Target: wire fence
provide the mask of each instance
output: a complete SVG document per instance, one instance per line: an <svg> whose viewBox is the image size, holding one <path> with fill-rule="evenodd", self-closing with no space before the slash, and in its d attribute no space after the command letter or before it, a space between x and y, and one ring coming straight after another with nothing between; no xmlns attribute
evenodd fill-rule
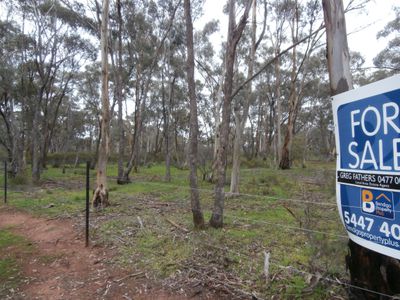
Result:
<svg viewBox="0 0 400 300"><path fill-rule="evenodd" d="M328 236L341 239L348 239L348 236L337 234L321 231L304 228L301 227L288 225L265 221L259 220L255 220L248 218L242 218L244 217L237 218L235 217L236 220L240 220L252 223L253 224L262 224L283 228L288 230L305 232L306 233L316 234L326 236Z"/></svg>
<svg viewBox="0 0 400 300"><path fill-rule="evenodd" d="M2 188L2 189L4 192L4 203L7 203L8 193L7 189L8 187L8 181L7 183L8 177L8 168L7 161L4 161L3 167L1 171L3 171L3 178L4 184Z"/></svg>
<svg viewBox="0 0 400 300"><path fill-rule="evenodd" d="M261 200L265 200L264 208L270 207L270 205L278 203L291 203L296 205L315 206L321 207L321 209L328 208L336 208L336 202L318 201L314 201L297 198L288 198L275 196L251 194L247 193L225 193L229 196L226 203L234 203L244 198L251 198ZM339 240L347 240L349 236L341 234L320 230L287 224L272 222L265 220L256 220L240 216L235 216L227 214L226 219L235 222L244 222L247 224L255 224L272 226L283 229L294 235L299 233L314 234ZM283 270L287 270L293 272L303 275L312 276L324 281L337 285L370 293L390 299L399 299L394 296L351 284L345 281L329 277L303 270L289 264L285 265L276 260L271 259L268 263L272 266ZM86 193L85 210L85 245L89 246L90 210L90 182L92 178L90 175L90 163L87 163L85 173L85 189ZM0 167L0 174L2 174L4 184L0 187L0 190L4 191L4 202L7 203L8 199L8 192L17 193L24 193L24 191L18 190L10 190L8 186L7 165L5 161ZM176 188L183 189L189 192L192 188L185 186L163 182L147 181L143 180L135 182L145 183L155 187L172 188ZM233 254L246 256L250 259L254 258L247 253L240 252L230 249L225 249ZM210 195L214 195L214 189L198 188L196 190ZM189 204L189 196L181 199L174 199L178 202ZM109 176L108 179L116 179L116 177ZM362 208L360 207L348 206L354 208Z"/></svg>
<svg viewBox="0 0 400 300"><path fill-rule="evenodd" d="M283 265L275 260L268 258L267 265L273 266L283 270L288 270L303 275L311 276L320 280L321 280L338 285L349 288L354 289L365 292L380 296L387 297L387 299L400 299L399 297L383 293L373 290L352 284L341 280L337 278L332 278L324 276L320 274L313 273L308 271L301 270L291 265ZM235 255L242 255L250 259L254 259L254 257L244 252L240 252L227 248L223 249ZM257 299L262 300L258 296Z"/></svg>

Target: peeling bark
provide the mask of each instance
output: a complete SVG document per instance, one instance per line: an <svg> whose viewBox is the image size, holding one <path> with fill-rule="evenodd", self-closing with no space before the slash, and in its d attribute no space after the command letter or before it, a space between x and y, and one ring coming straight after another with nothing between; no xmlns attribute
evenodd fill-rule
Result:
<svg viewBox="0 0 400 300"><path fill-rule="evenodd" d="M191 208L192 210L194 227L200 229L204 229L205 227L204 217L202 212L198 187L197 169L198 161L198 126L197 103L195 91L194 68L194 57L193 34L193 26L191 14L190 0L185 0L184 2L186 26L186 36L187 56L187 60L186 64L188 81L189 98L190 118L189 155L189 160L190 172L189 179L191 191Z"/></svg>
<svg viewBox="0 0 400 300"><path fill-rule="evenodd" d="M214 189L215 195L213 211L209 222L212 227L217 228L223 228L224 193L224 188L226 176L226 168L230 119L232 98L234 65L237 45L240 39L248 18L248 16L252 1L248 1L244 12L238 24L235 24L235 0L230 0L228 5L229 9L229 22L225 62L226 70L223 90L224 92L224 97L222 107L222 119L220 131L220 144L217 150L216 170L217 174L216 184Z"/></svg>
<svg viewBox="0 0 400 300"><path fill-rule="evenodd" d="M110 124L110 112L108 90L108 24L109 0L103 0L103 7L101 27L101 72L102 76L101 93L102 107L101 136L97 169L96 187L92 202L93 206L98 205L102 207L109 206L107 182L107 165L109 153ZM99 204L98 201L102 201Z"/></svg>

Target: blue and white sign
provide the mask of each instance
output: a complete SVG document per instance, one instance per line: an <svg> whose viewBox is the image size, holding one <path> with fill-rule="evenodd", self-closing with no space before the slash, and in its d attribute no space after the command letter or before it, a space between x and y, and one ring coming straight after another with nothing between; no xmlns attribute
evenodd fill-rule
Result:
<svg viewBox="0 0 400 300"><path fill-rule="evenodd" d="M400 76L397 75L333 97L333 109L336 139L337 157L337 201L340 215L350 239L364 247L400 260Z"/></svg>

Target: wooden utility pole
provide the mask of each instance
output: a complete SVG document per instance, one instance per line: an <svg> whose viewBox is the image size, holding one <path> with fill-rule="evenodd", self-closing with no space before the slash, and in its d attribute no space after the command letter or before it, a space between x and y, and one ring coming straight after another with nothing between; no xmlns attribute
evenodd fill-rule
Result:
<svg viewBox="0 0 400 300"><path fill-rule="evenodd" d="M365 248L349 239L349 252L346 258L346 262L350 272L351 284L362 289L354 288L350 288L350 299L387 299L378 293L393 295L400 293L400 261ZM342 0L322 0L327 38L327 55L331 94L332 96L353 89L352 79L350 71L350 58L347 40L346 25ZM375 291L376 293L369 291Z"/></svg>

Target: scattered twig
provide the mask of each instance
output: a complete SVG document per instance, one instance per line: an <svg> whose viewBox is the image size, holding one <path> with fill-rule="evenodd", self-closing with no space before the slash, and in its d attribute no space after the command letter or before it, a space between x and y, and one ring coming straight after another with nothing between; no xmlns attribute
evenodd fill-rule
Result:
<svg viewBox="0 0 400 300"><path fill-rule="evenodd" d="M117 236L115 236L114 239L121 243L125 245L126 243L126 241L125 241L121 238Z"/></svg>
<svg viewBox="0 0 400 300"><path fill-rule="evenodd" d="M302 227L302 222L300 218L296 216L296 214L288 207L284 204L282 206L292 215L295 220L299 222L299 226Z"/></svg>
<svg viewBox="0 0 400 300"><path fill-rule="evenodd" d="M119 283L129 278L136 277L140 277L138 276L144 275L144 272L136 272L138 273L133 273L125 276L119 279L113 281L116 283Z"/></svg>
<svg viewBox="0 0 400 300"><path fill-rule="evenodd" d="M211 244L206 245L208 246L215 249L220 250L224 252L228 251L227 250L226 248L221 247Z"/></svg>
<svg viewBox="0 0 400 300"><path fill-rule="evenodd" d="M270 263L269 262L270 257L270 253L266 251L264 251L264 273L266 280L267 284L269 281L269 267Z"/></svg>
<svg viewBox="0 0 400 300"><path fill-rule="evenodd" d="M103 295L104 298L108 293L112 285L112 282L108 282L110 283L107 283L104 294Z"/></svg>
<svg viewBox="0 0 400 300"><path fill-rule="evenodd" d="M227 280L222 281L217 278L208 275L195 269L189 267L188 269L191 271L196 273L202 276L207 278L210 282L218 283L218 288L228 293L228 294L232 294L233 291L237 293L243 295L241 296L251 297L251 299L261 299L253 293L250 293L242 289L233 286L232 282L227 283ZM247 288L246 286L240 283L235 283L235 285L240 286L243 288ZM217 289L217 286L213 287Z"/></svg>
<svg viewBox="0 0 400 300"><path fill-rule="evenodd" d="M313 293L314 289L316 288L322 277L320 273L319 275L318 271L317 274L313 275L310 275L309 282L309 286L303 289L302 292L304 294L309 294Z"/></svg>
<svg viewBox="0 0 400 300"><path fill-rule="evenodd" d="M143 223L140 217L138 216L137 215L137 219L139 223L141 229L145 228L144 227Z"/></svg>
<svg viewBox="0 0 400 300"><path fill-rule="evenodd" d="M185 232L185 233L189 233L190 231L182 226L167 218L166 221L168 222L175 227Z"/></svg>

